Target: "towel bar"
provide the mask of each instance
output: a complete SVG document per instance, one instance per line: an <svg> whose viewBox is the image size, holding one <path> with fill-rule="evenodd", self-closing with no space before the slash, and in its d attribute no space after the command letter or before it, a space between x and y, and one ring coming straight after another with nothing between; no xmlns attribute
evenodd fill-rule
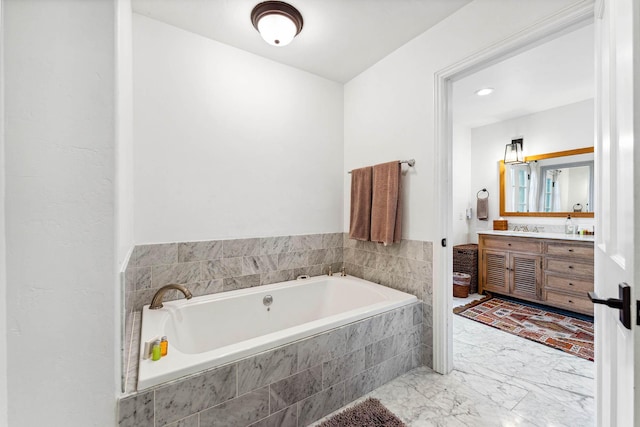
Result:
<svg viewBox="0 0 640 427"><path fill-rule="evenodd" d="M415 164L415 159L410 159L408 160L403 160L399 161L400 164L407 163L409 167L413 167ZM352 172L353 171L348 171L348 174L351 174Z"/></svg>

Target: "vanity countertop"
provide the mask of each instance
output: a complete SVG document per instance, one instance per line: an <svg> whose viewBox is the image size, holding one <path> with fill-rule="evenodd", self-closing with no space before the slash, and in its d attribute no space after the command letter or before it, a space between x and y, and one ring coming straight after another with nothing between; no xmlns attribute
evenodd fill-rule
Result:
<svg viewBox="0 0 640 427"><path fill-rule="evenodd" d="M482 234L502 236L537 238L552 239L566 240L579 241L594 242L594 235L573 235L561 233L541 232L529 232L513 231L509 230L505 231L491 230L485 230L483 231L478 231L477 234Z"/></svg>

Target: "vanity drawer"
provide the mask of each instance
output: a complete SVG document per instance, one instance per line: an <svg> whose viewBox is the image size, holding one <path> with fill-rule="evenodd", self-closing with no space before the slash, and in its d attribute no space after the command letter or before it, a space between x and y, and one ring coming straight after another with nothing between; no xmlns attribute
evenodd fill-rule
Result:
<svg viewBox="0 0 640 427"><path fill-rule="evenodd" d="M572 260L566 260L547 258L546 261L546 266L545 270L549 271L575 275L593 277L594 271L594 266L592 263L588 264L576 262Z"/></svg>
<svg viewBox="0 0 640 427"><path fill-rule="evenodd" d="M593 259L594 255L594 250L593 245L576 245L576 244L548 242L546 244L545 253L550 255L565 256L577 257L587 259Z"/></svg>
<svg viewBox="0 0 640 427"><path fill-rule="evenodd" d="M575 311L591 314L593 313L593 303L587 298L547 290L545 293L546 295L546 302L552 305Z"/></svg>
<svg viewBox="0 0 640 427"><path fill-rule="evenodd" d="M593 281L583 280L572 278L558 276L551 274L545 274L545 288L552 288L575 292L586 295L589 291L593 291L594 287Z"/></svg>
<svg viewBox="0 0 640 427"><path fill-rule="evenodd" d="M495 237L483 237L483 247L490 249L495 249L512 251L534 253L541 253L541 243L535 239L527 239L525 240L516 238L504 237Z"/></svg>

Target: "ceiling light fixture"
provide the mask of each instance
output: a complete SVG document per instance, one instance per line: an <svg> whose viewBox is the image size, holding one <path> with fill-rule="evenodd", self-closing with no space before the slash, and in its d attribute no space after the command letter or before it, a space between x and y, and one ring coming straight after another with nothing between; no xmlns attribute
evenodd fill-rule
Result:
<svg viewBox="0 0 640 427"><path fill-rule="evenodd" d="M251 13L251 20L253 25L267 43L276 46L284 46L290 43L300 32L303 26L303 20L302 16L298 10L289 4L279 1L266 1L255 6Z"/></svg>
<svg viewBox="0 0 640 427"><path fill-rule="evenodd" d="M479 96L485 96L490 94L493 93L494 89L489 87L485 88L483 88L476 91L475 94Z"/></svg>
<svg viewBox="0 0 640 427"><path fill-rule="evenodd" d="M521 164L526 163L524 159L523 146L523 138L516 139L512 139L511 143L507 144L505 148L504 161L505 164Z"/></svg>

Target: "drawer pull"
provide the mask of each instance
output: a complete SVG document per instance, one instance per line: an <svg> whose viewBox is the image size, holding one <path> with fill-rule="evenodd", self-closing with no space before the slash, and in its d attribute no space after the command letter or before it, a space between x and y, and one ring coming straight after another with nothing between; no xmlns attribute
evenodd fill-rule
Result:
<svg viewBox="0 0 640 427"><path fill-rule="evenodd" d="M571 249L568 249L569 252L573 252L575 250Z"/></svg>
<svg viewBox="0 0 640 427"><path fill-rule="evenodd" d="M568 266L569 269L573 269L575 267L571 265Z"/></svg>
<svg viewBox="0 0 640 427"><path fill-rule="evenodd" d="M573 301L572 300L568 300L569 303L573 304Z"/></svg>
<svg viewBox="0 0 640 427"><path fill-rule="evenodd" d="M509 243L508 242L508 246L511 246L513 244Z"/></svg>
<svg viewBox="0 0 640 427"><path fill-rule="evenodd" d="M574 286L574 284L570 282L570 283L567 284L570 286Z"/></svg>

